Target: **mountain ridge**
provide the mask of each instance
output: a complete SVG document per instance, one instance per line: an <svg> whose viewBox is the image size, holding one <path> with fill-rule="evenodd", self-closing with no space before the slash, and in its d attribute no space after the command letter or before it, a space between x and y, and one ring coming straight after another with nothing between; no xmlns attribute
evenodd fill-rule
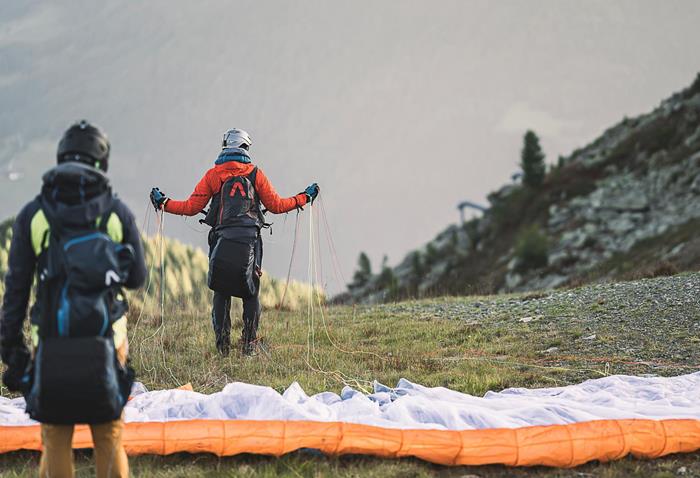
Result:
<svg viewBox="0 0 700 478"><path fill-rule="evenodd" d="M691 86L670 96L650 112L633 118L624 118L587 145L574 151L550 169L540 188L532 188L516 182L506 185L489 195L489 206L482 216L462 224L452 224L426 245L410 253L394 268L385 267L363 283L350 283L348 292L338 297L340 301L378 302L413 297L538 290L603 280L635 278L695 269L700 265L700 244L695 237L700 229L700 78L699 74ZM522 247L540 248L546 255L543 267L523 267Z"/></svg>

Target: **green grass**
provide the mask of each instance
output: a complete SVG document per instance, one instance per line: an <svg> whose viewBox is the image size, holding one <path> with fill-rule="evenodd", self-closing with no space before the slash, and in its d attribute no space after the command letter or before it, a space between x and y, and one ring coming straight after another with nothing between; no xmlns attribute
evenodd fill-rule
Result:
<svg viewBox="0 0 700 478"><path fill-rule="evenodd" d="M306 313L271 310L265 311L260 332L268 350L251 359L234 354L222 360L214 350L213 333L207 316L184 315L166 316L163 328L158 329L159 317L148 315L132 330L131 356L143 382L150 388L162 388L191 382L196 390L207 392L217 391L226 383L234 380L267 385L281 392L293 381L297 381L310 393L331 390L339 391L345 384L369 389L374 379L392 385L404 376L428 385L441 385L472 393L483 393L489 389L502 387L514 378L514 374L486 362L460 360L468 350L481 349L495 353L503 353L513 347L513 336L509 334L497 338L498 330L485 331L450 319L414 319L407 314L396 314L339 307L328 309L322 316L316 308L311 327ZM233 326L237 333L242 325L239 318Z"/></svg>
<svg viewBox="0 0 700 478"><path fill-rule="evenodd" d="M220 458L210 455L177 454L165 457L155 456L130 457L131 476L148 478L197 477L290 477L366 477L370 478L391 477L414 477L418 478L439 476L459 478L488 477L574 477L585 478L590 477L613 478L634 476L648 478L699 477L698 456L693 454L672 456L652 461L629 458L606 464L591 463L574 469L554 469L541 467L523 468L508 468L500 466L465 467L443 467L422 462L413 459L387 460L361 456L325 457L309 452L298 452L279 458L248 455ZM39 453L21 452L0 458L0 477L35 477ZM89 451L78 451L76 455L76 477L81 478L95 476Z"/></svg>
<svg viewBox="0 0 700 478"><path fill-rule="evenodd" d="M151 390L191 383L195 390L208 393L220 390L226 382L239 381L270 386L281 392L295 380L309 393L331 390L338 393L345 384L369 390L373 379L392 386L401 377L429 386L444 386L474 395L513 386L538 387L570 384L612 373L643 373L649 371L627 362L630 358L624 348L612 349L603 363L581 338L590 333L576 317L599 313L604 304L595 302L583 306L551 304L532 322L520 322L518 313L502 312L477 320L456 320L451 311L455 307L473 308L475 302L503 303L514 299L513 295L488 298L451 298L368 307L331 307L322 314L316 307L312 323L306 311L265 310L260 329L268 350L254 357L242 357L236 353L225 359L216 354L208 312L190 313L166 303L166 313L161 326L160 316L146 311L140 319L132 316L130 333L131 357L139 378ZM571 471L542 468L512 469L501 466L445 468L415 460L384 460L367 457L324 457L314 453L300 452L280 458L249 456L219 458L209 455L140 456L129 459L135 476L167 477L186 476L459 476L474 474L478 476L669 476L685 465L688 477L700 472L700 455L694 454L644 461L631 458L608 464L589 464ZM34 476L39 454L24 452L0 455L0 477ZM614 325L597 331L602 343L615 343L621 334L630 335L630 330L616 330ZM77 454L78 476L89 476L94 472L88 451ZM674 339L692 346L694 333L680 331ZM656 353L651 339L644 358L653 360ZM543 352L550 347L562 348L556 357ZM642 304L633 314L646 314ZM233 327L237 333L241 325L239 318ZM690 371L682 368L667 373Z"/></svg>

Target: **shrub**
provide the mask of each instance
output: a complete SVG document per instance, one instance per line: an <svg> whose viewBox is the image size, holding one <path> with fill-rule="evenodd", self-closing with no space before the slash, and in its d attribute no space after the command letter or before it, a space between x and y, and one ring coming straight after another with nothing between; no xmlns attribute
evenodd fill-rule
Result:
<svg viewBox="0 0 700 478"><path fill-rule="evenodd" d="M546 266L548 261L548 250L549 246L547 237L540 230L538 226L532 225L523 230L518 237L515 249L515 256L517 261L516 268L516 272L525 272L534 269L538 269Z"/></svg>
<svg viewBox="0 0 700 478"><path fill-rule="evenodd" d="M681 272L680 268L675 264L669 261L663 260L658 262L654 262L650 264L642 266L627 273L622 276L622 280L637 280L649 278L672 276Z"/></svg>

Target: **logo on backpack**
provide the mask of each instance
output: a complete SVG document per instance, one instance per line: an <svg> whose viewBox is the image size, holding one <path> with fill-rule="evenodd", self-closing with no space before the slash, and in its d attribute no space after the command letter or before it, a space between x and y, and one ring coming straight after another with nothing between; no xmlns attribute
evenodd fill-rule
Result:
<svg viewBox="0 0 700 478"><path fill-rule="evenodd" d="M122 282L118 274L113 270L108 270L105 274L105 287L109 287L114 284L118 284Z"/></svg>
<svg viewBox="0 0 700 478"><path fill-rule="evenodd" d="M218 227L241 226L262 228L266 226L261 207L255 188L257 168L254 168L251 173L246 176L231 176L224 181L219 192L212 199L206 217L202 222L213 228Z"/></svg>
<svg viewBox="0 0 700 478"><path fill-rule="evenodd" d="M235 196L236 192L240 192L241 196L246 197L248 197L247 196L242 183L240 182L234 182L230 192L228 195L232 197Z"/></svg>

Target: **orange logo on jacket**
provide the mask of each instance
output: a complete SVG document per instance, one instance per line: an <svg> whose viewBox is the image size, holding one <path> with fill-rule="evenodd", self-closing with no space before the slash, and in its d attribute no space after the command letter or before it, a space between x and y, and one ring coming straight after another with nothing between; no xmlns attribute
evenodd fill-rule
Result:
<svg viewBox="0 0 700 478"><path fill-rule="evenodd" d="M246 197L246 193L244 189L242 184L238 182L235 182L230 192L230 197L236 196L235 195L236 190L240 190L241 196Z"/></svg>

